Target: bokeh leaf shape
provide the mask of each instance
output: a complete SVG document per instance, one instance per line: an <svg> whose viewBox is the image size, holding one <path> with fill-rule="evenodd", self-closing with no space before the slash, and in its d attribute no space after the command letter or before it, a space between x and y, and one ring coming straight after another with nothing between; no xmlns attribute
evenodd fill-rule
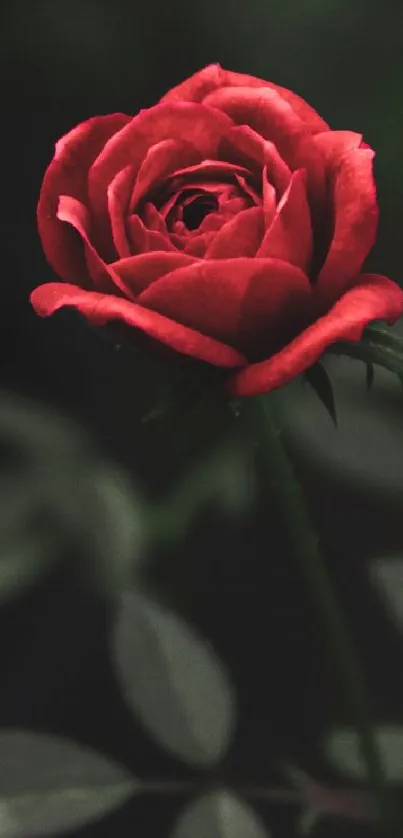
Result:
<svg viewBox="0 0 403 838"><path fill-rule="evenodd" d="M181 813L171 834L171 838L270 838L270 834L261 819L249 805L233 793L223 789L207 794L192 801Z"/></svg>
<svg viewBox="0 0 403 838"><path fill-rule="evenodd" d="M60 738L28 731L14 729L0 731L0 838L41 838L48 835L62 834L71 829L80 827L97 820L116 809L129 799L142 784L107 757L78 744Z"/></svg>
<svg viewBox="0 0 403 838"><path fill-rule="evenodd" d="M231 741L236 716L233 690L222 665L212 650L183 619L148 598L143 594L135 590L122 594L112 645L112 649L116 672L124 698L135 715L149 732L164 748L190 765L207 768L218 763L225 754Z"/></svg>
<svg viewBox="0 0 403 838"><path fill-rule="evenodd" d="M403 559L393 558L385 558L372 562L370 574L373 583L377 589L388 611L402 632L403 630Z"/></svg>
<svg viewBox="0 0 403 838"><path fill-rule="evenodd" d="M127 475L102 457L81 427L34 401L0 392L0 602L14 596L31 585L57 561L64 557L70 545L90 570L91 574L102 590L112 593L132 584L132 578L144 551L143 504Z"/></svg>
<svg viewBox="0 0 403 838"><path fill-rule="evenodd" d="M145 525L146 517L146 509L142 499L125 473L109 463L100 463L86 474L86 494L78 511L81 515L81 543L86 546L85 552L88 556L87 566L92 579L103 594L113 596L122 591L131 587L144 559L147 545Z"/></svg>
<svg viewBox="0 0 403 838"><path fill-rule="evenodd" d="M32 584L54 561L58 553L58 528L54 512L57 476L60 472L59 463L65 448L70 460L80 447L77 436L69 426L45 408L27 399L0 392L0 602L15 595ZM46 468L51 463L53 468Z"/></svg>
<svg viewBox="0 0 403 838"><path fill-rule="evenodd" d="M349 726L332 731L325 739L324 750L331 764L347 777L354 780L367 780L367 770L361 755L359 738L355 730ZM403 783L403 726L388 724L375 727L375 736L378 746L385 777L391 783Z"/></svg>

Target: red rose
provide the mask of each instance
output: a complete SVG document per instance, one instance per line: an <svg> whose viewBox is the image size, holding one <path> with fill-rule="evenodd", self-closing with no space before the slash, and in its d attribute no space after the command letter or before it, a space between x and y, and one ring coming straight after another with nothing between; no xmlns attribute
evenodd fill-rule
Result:
<svg viewBox="0 0 403 838"><path fill-rule="evenodd" d="M56 143L55 154L45 174L38 205L39 232L48 262L63 281L37 287L30 298L37 313L45 317L64 305L73 306L96 325L118 320L167 346L176 351L227 370L226 387L228 394L245 397L279 387L312 365L330 344L342 339L358 340L369 321L383 318L392 324L403 312L403 293L395 283L380 275L359 272L375 240L378 211L372 168L374 153L356 132L332 130L301 97L277 85L210 65L167 93L156 106L141 111L135 117L118 114L95 117L79 125Z"/></svg>

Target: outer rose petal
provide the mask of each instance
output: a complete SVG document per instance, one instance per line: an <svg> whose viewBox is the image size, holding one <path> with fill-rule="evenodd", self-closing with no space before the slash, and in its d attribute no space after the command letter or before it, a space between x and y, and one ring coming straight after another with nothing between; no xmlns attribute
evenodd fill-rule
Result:
<svg viewBox="0 0 403 838"><path fill-rule="evenodd" d="M257 257L273 257L287 261L307 272L309 267L312 251L312 234L310 212L306 194L306 174L304 170L299 170L293 173L289 186L278 205L276 214L264 237L259 249L256 254Z"/></svg>
<svg viewBox="0 0 403 838"><path fill-rule="evenodd" d="M87 208L77 200L69 196L60 196L57 215L60 221L64 222L74 228L82 239L88 273L96 287L101 291L109 293L116 293L117 288L124 293L127 293L112 265L105 263L97 252L90 239L90 220Z"/></svg>
<svg viewBox="0 0 403 838"><path fill-rule="evenodd" d="M301 270L285 262L275 259L239 258L199 260L192 265L174 270L149 286L137 299L140 303L219 340L238 347L247 354L265 339L266 347L288 327L289 318L295 318L296 313L306 314L311 292L309 280Z"/></svg>
<svg viewBox="0 0 403 838"><path fill-rule="evenodd" d="M226 389L228 395L240 397L258 395L283 386L315 363L329 346L341 340L359 341L366 325L374 320L384 319L391 325L400 317L403 311L403 292L396 283L383 276L375 274L362 274L357 279L355 284L333 307L330 311L306 329L280 351L265 361L251 365L228 379Z"/></svg>
<svg viewBox="0 0 403 838"><path fill-rule="evenodd" d="M359 273L364 261L375 241L378 222L378 210L376 192L372 170L373 150L354 148L344 156L334 174L332 201L334 206L334 227L333 236L327 256L316 280L315 287L321 311L326 310L341 296L353 277Z"/></svg>
<svg viewBox="0 0 403 838"><path fill-rule="evenodd" d="M342 130L337 130L317 134L314 139L315 146L317 146L326 162L328 170L331 171L338 165L346 154L352 150L360 147L370 149L368 145L363 143L361 134L352 131Z"/></svg>
<svg viewBox="0 0 403 838"><path fill-rule="evenodd" d="M255 88L265 86L273 88L290 104L297 115L303 120L313 133L320 131L328 130L328 125L308 103L295 93L279 85L245 74L225 70L218 64L210 64L170 90L162 97L161 102L174 101L189 101L202 102L206 95L215 90L224 87L234 87L239 86Z"/></svg>
<svg viewBox="0 0 403 838"><path fill-rule="evenodd" d="M88 286L88 274L81 244L72 230L57 219L58 197L62 194L71 196L85 204L87 200L87 177L89 168L104 146L108 139L130 121L131 117L119 113L106 116L95 117L78 125L56 143L55 154L45 173L41 188L37 211L38 230L47 261L58 275L67 281L73 281Z"/></svg>
<svg viewBox="0 0 403 838"><path fill-rule="evenodd" d="M37 288L31 293L30 301L39 316L49 316L63 306L73 306L93 324L99 326L114 320L122 321L135 329L139 329L144 333L178 352L209 363L215 366L232 368L241 366L246 363L246 359L234 349L207 336L201 334L157 313L125 299L96 292L89 292L67 283L48 283Z"/></svg>
<svg viewBox="0 0 403 838"><path fill-rule="evenodd" d="M126 294L134 298L152 283L159 279L166 274L181 267L185 267L198 263L198 259L175 250L171 251L153 251L132 256L118 261L111 266L115 272L119 275L121 281L127 290Z"/></svg>

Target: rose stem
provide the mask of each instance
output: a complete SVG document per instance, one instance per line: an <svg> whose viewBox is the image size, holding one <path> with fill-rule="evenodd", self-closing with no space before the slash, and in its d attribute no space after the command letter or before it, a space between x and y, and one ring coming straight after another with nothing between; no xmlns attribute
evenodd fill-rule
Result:
<svg viewBox="0 0 403 838"><path fill-rule="evenodd" d="M319 548L319 538L310 520L299 483L282 441L281 434L272 412L272 404L277 396L273 392L269 396L250 398L243 402L244 417L253 421L253 432L259 435L261 453L273 480L280 501L289 542L316 607L334 657L347 700L354 717L362 753L367 769L369 782L376 802L380 818L390 838L401 838L401 829L398 825L396 815L389 797L374 732L365 684L346 625Z"/></svg>

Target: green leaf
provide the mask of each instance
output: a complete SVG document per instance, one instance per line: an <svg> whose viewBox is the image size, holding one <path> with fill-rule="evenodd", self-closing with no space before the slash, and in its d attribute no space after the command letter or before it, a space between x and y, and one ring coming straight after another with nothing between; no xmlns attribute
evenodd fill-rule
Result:
<svg viewBox="0 0 403 838"><path fill-rule="evenodd" d="M115 596L118 593L132 586L136 572L141 566L147 544L146 523L147 510L144 502L126 475L116 467L102 463L94 466L81 481L82 496L81 505L77 511L81 518L80 538L86 557L86 565L90 571L91 577L104 594Z"/></svg>
<svg viewBox="0 0 403 838"><path fill-rule="evenodd" d="M337 427L337 422L336 409L333 389L330 378L325 368L321 362L318 362L308 369L305 374L306 379L311 386L330 415L335 426Z"/></svg>
<svg viewBox="0 0 403 838"><path fill-rule="evenodd" d="M188 763L196 766L205 767L215 765L226 752L232 736L235 722L235 704L233 692L222 665L209 646L181 618L150 600L145 595L133 590L122 595L113 640L113 656L117 675L123 695L133 711L153 737L168 750Z"/></svg>
<svg viewBox="0 0 403 838"><path fill-rule="evenodd" d="M358 735L353 728L346 727L334 730L326 737L324 745L325 752L331 763L346 776L354 780L367 781L367 772L365 763L362 759ZM374 732L377 741L386 779L391 782L398 783L403 782L403 726L384 724L377 727Z"/></svg>
<svg viewBox="0 0 403 838"><path fill-rule="evenodd" d="M252 808L233 793L223 789L206 795L195 800L181 812L172 834L172 838L270 838L268 830Z"/></svg>
<svg viewBox="0 0 403 838"><path fill-rule="evenodd" d="M65 554L66 541L71 544L85 564L91 563L92 575L105 591L114 592L133 583L132 572L142 557L144 507L126 475L101 457L81 429L29 400L0 395L0 445L7 454L2 460L0 470L0 602L24 590Z"/></svg>
<svg viewBox="0 0 403 838"><path fill-rule="evenodd" d="M2 457L0 471L0 602L16 595L34 583L39 576L45 573L61 554L60 542L65 543L64 515L60 511L60 484L64 482L67 462L71 473L72 463L80 464L87 459L85 435L77 428L49 410L27 399L2 393L0 397L0 447L6 455Z"/></svg>
<svg viewBox="0 0 403 838"><path fill-rule="evenodd" d="M383 367L398 375L399 377L403 375L403 337L390 329L372 324L365 329L361 340L355 342L351 341L341 341L328 347L325 354L330 354L345 355L369 363L375 364Z"/></svg>
<svg viewBox="0 0 403 838"><path fill-rule="evenodd" d="M142 785L126 771L104 756L78 744L55 737L21 730L2 730L0 734L0 838L20 838L24 835L33 838L53 835L83 826L104 816L120 806Z"/></svg>

